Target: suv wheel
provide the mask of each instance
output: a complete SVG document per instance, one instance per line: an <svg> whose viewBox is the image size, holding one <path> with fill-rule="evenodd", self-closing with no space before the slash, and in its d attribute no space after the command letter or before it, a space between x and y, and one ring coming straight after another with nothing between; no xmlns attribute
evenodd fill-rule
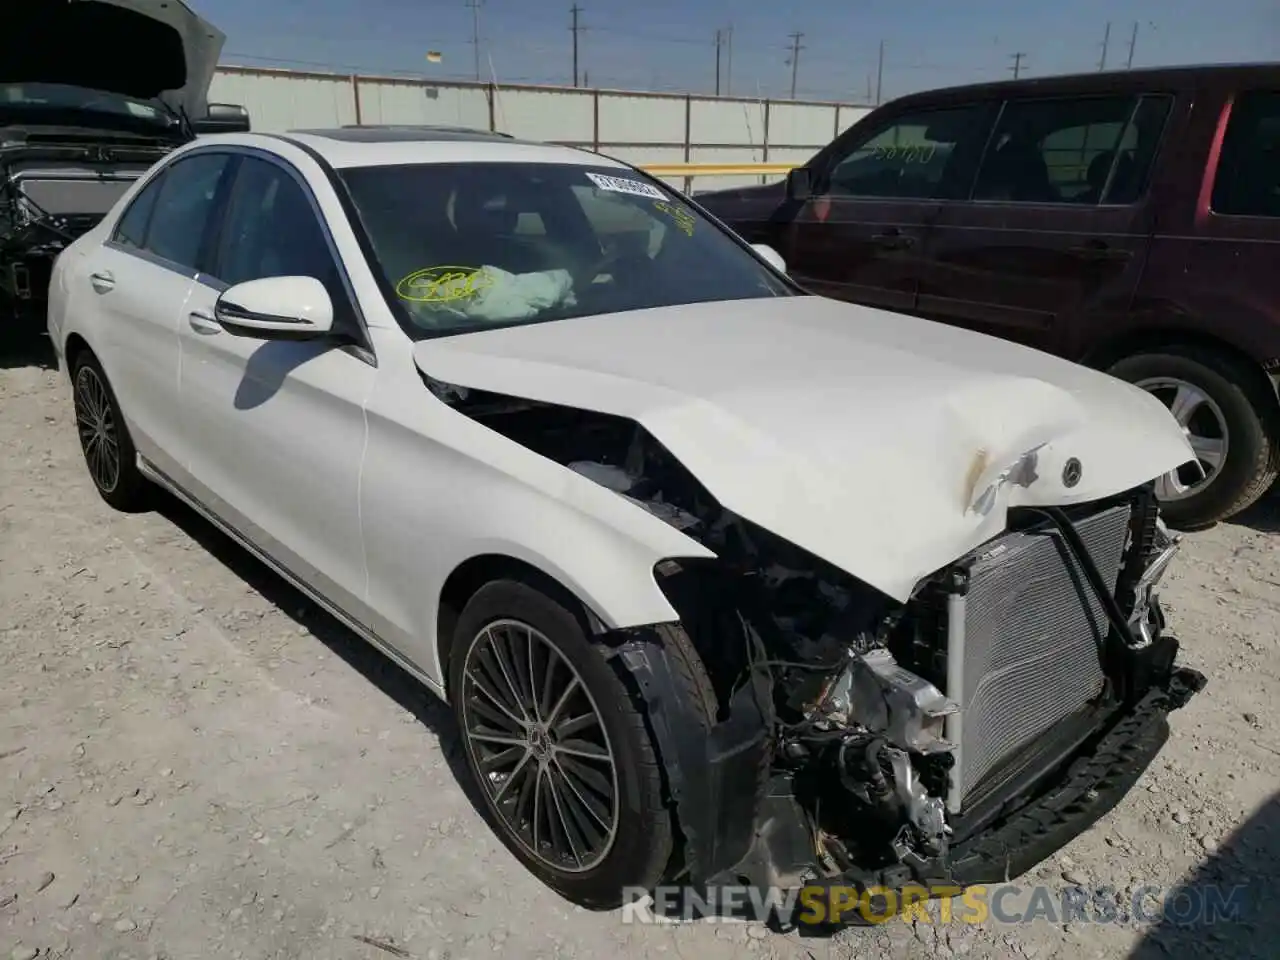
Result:
<svg viewBox="0 0 1280 960"><path fill-rule="evenodd" d="M619 906L626 886L653 888L668 871L676 841L673 819L665 801L662 772L644 710L566 605L520 581L495 581L481 588L467 604L458 621L449 667L449 696L461 731L467 764L481 795L483 814L508 848L542 881L576 904L599 909ZM680 627L659 627L662 642L680 665L684 692L710 725L715 715L715 697L700 660Z"/></svg>
<svg viewBox="0 0 1280 960"><path fill-rule="evenodd" d="M75 357L72 364L73 401L77 430L83 454L91 478L102 499L116 509L129 512L145 509L151 485L138 469L136 451L115 396L97 359L85 349Z"/></svg>
<svg viewBox="0 0 1280 960"><path fill-rule="evenodd" d="M1256 373L1234 358L1208 348L1172 346L1158 352L1139 354L1121 360L1108 371L1149 391L1165 403L1184 430L1197 458L1159 479L1156 489L1169 524L1185 529L1204 527L1239 513L1260 498L1276 478L1280 460L1275 429L1275 398L1257 384Z"/></svg>

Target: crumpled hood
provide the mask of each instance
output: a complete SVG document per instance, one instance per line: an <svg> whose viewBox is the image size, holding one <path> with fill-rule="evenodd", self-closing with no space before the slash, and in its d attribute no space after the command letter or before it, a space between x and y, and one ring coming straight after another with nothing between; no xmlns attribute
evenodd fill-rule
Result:
<svg viewBox="0 0 1280 960"><path fill-rule="evenodd" d="M144 99L159 97L174 107L182 107L192 119L200 119L207 111L207 93L226 36L198 15L181 0L7 0L0 37L0 82L39 82L72 85Z"/></svg>
<svg viewBox="0 0 1280 960"><path fill-rule="evenodd" d="M414 359L425 375L451 384L628 417L640 423L692 472L723 506L903 601L919 580L1002 531L1011 505L1066 505L1113 495L1150 480L1193 458L1182 430L1157 398L1112 377L1012 343L919 319L815 297L796 297L701 304L545 323L428 340L415 344Z"/></svg>

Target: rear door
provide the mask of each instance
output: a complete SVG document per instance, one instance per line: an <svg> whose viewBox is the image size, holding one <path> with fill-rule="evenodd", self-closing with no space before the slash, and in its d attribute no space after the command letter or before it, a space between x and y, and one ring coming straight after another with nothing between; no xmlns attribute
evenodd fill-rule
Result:
<svg viewBox="0 0 1280 960"><path fill-rule="evenodd" d="M917 308L922 315L1059 353L1071 353L1079 327L1124 323L1141 273L1153 226L1153 207L1147 196L1148 177L1174 102L1171 96L1118 95L1010 100L1004 106L987 145L969 200L943 204L929 239Z"/></svg>
<svg viewBox="0 0 1280 960"><path fill-rule="evenodd" d="M73 279L75 308L94 312L102 319L92 327L102 333L102 341L94 344L125 416L138 452L166 472L177 470L187 445L176 403L180 374L179 322L192 287L198 258L229 160L226 153L202 152L180 158L162 171L136 194L104 244L88 254Z"/></svg>
<svg viewBox="0 0 1280 960"><path fill-rule="evenodd" d="M968 183L983 144L991 111L985 103L885 112L853 127L813 163L814 192L782 229L779 244L793 278L813 293L876 307L906 311L914 310L927 233L939 210L941 201Z"/></svg>

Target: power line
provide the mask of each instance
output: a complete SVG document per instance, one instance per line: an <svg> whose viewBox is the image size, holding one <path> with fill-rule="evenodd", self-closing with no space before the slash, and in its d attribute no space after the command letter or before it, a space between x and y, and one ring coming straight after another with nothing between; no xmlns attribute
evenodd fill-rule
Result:
<svg viewBox="0 0 1280 960"><path fill-rule="evenodd" d="M579 15L583 10L575 3L571 8L572 23L570 28L572 36L572 53L573 87L579 87L579 33L582 28L579 23Z"/></svg>
<svg viewBox="0 0 1280 960"><path fill-rule="evenodd" d="M725 91L726 95L731 94L732 66L733 40L733 25L730 23L726 29L726 61L725 84Z"/></svg>
<svg viewBox="0 0 1280 960"><path fill-rule="evenodd" d="M883 75L885 55L885 43L883 39L879 42L878 53L878 61L875 92L875 105L881 104Z"/></svg>
<svg viewBox="0 0 1280 960"><path fill-rule="evenodd" d="M477 81L481 80L480 31L480 8L483 0L467 0L467 5L473 11L473 26L472 41L474 56L474 74Z"/></svg>
<svg viewBox="0 0 1280 960"><path fill-rule="evenodd" d="M804 48L799 41L804 37L804 33L796 31L789 35L792 42L791 49L791 54L788 62L792 69L791 76L790 99L794 100L796 96L796 91L799 57L800 51Z"/></svg>
<svg viewBox="0 0 1280 960"><path fill-rule="evenodd" d="M1025 52L1016 52L1012 55L1013 64L1010 68L1015 80L1020 77L1022 70L1022 64L1027 55Z"/></svg>
<svg viewBox="0 0 1280 960"><path fill-rule="evenodd" d="M1112 25L1111 22L1107 22L1101 47L1101 54L1098 66L1099 71L1105 71Z"/></svg>
<svg viewBox="0 0 1280 960"><path fill-rule="evenodd" d="M720 28L715 31L715 84L714 91L716 96L719 96L721 91L721 52L723 40L723 32Z"/></svg>
<svg viewBox="0 0 1280 960"><path fill-rule="evenodd" d="M1131 37L1128 50L1126 69L1131 69L1133 64L1135 50L1139 27L1139 24L1136 20L1133 24Z"/></svg>

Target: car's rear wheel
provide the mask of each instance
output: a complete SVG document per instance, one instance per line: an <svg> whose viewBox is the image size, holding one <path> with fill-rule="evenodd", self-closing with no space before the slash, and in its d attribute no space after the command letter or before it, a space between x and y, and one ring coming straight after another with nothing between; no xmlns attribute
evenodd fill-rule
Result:
<svg viewBox="0 0 1280 960"><path fill-rule="evenodd" d="M660 764L643 709L566 604L522 582L504 579L482 587L468 602L458 622L450 660L450 696L462 734L467 762L482 797L485 816L510 850L541 880L575 903L595 908L612 908L621 902L625 886L650 888L660 881L672 859L675 837L672 815L665 802ZM678 628L664 628L663 642L687 669L681 671L691 702L699 705L708 725L715 714L714 694L693 648Z"/></svg>
<svg viewBox="0 0 1280 960"><path fill-rule="evenodd" d="M115 396L97 359L85 349L72 360L73 402L78 436L90 477L102 498L114 508L130 512L142 509L146 506L150 485L137 468L135 448Z"/></svg>
<svg viewBox="0 0 1280 960"><path fill-rule="evenodd" d="M1126 358L1115 364L1109 372L1149 391L1164 402L1184 430L1197 458L1159 479L1156 489L1169 524L1185 529L1201 528L1235 515L1259 499L1276 478L1280 462L1276 432L1275 397L1259 386L1257 374L1235 358L1209 348L1175 346Z"/></svg>

